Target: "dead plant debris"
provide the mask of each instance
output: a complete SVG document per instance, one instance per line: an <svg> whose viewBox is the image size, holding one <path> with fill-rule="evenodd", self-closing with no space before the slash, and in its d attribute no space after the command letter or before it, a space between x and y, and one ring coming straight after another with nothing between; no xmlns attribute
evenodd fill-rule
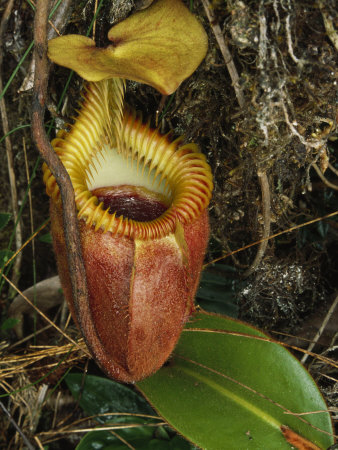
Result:
<svg viewBox="0 0 338 450"><path fill-rule="evenodd" d="M209 33L209 51L205 60L194 74L161 106L161 96L149 87L130 82L127 89L127 101L146 116L157 117L163 133L173 129L176 136L184 133L186 141L195 141L206 155L213 169L215 187L211 209L211 237L207 262L260 239L338 210L337 97L338 70L337 65L338 17L334 0L313 0L302 2L294 0L248 0L187 2ZM240 309L240 317L269 331L283 333L283 339L302 339L313 340L338 291L337 280L338 225L334 217L267 241L267 246L253 247L220 262L233 268L234 278L241 280L236 296ZM1 329L0 400L12 419L0 414L0 446L10 450L24 448L26 439L40 449L49 442L49 449L74 448L80 437L75 433L62 434L60 430L73 430L81 418L81 429L96 424L94 419L84 417L60 379L70 367L85 371L88 363L87 355L31 312L26 311L19 338L13 328ZM0 85L2 89L2 128L7 140L0 138L0 177L1 183L0 212L12 213L11 223L1 230L1 250L16 250L31 237L31 216L36 230L48 217L48 201L42 187L40 167L30 134L31 91L34 68L31 49L34 12L31 2L0 0ZM34 254L30 243L21 253L22 259L18 266L4 272L21 291L57 273L46 229L34 239ZM70 73L63 68L53 67L49 82L49 114L44 118L51 137L71 119L78 101L82 82L76 75L71 78L62 102L58 104ZM65 7L58 17L54 32L85 34L93 18L96 1L72 2L73 10ZM147 2L120 0L101 3L96 22L95 37L98 45L105 45L107 28ZM306 363L332 410L333 419L337 421L338 375L336 367L310 357ZM337 331L329 324L327 333L316 345L314 352L332 359L337 359ZM2 278L0 300L1 324L5 322L15 293ZM50 310L41 309L62 328L66 326L64 312L57 303ZM85 349L75 328L70 324L65 332ZM15 227L13 218L22 207L21 228ZM27 169L30 177L31 211L28 202ZM13 154L7 162L6 149ZM323 318L316 322L314 316Z"/></svg>

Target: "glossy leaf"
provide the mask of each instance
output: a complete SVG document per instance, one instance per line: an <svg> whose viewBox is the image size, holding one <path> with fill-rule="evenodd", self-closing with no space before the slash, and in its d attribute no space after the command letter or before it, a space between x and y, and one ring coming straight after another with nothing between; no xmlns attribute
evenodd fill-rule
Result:
<svg viewBox="0 0 338 450"><path fill-rule="evenodd" d="M87 81L98 81L109 78L116 77L130 79L151 85L164 94L170 94L176 90L183 80L190 76L205 57L207 49L207 36L201 25L180 0L159 0L146 9L136 13L111 28L108 34L111 44L104 48L97 48L95 42L88 37L76 35L62 36L49 41L48 50L49 58L56 63L74 70Z"/></svg>
<svg viewBox="0 0 338 450"><path fill-rule="evenodd" d="M134 425L141 425L138 427L123 428L114 430L114 432L100 430L98 431L93 431L89 433L82 439L77 447L77 450L87 450L91 449L95 450L104 449L125 449L127 447L119 437L120 437L134 447L138 446L145 442L149 442L153 437L154 429L151 427L141 426L146 420L136 417L131 417L125 416L122 425L120 426L133 424ZM106 423L107 427L110 423Z"/></svg>
<svg viewBox="0 0 338 450"><path fill-rule="evenodd" d="M124 450L129 447L125 444L124 444L121 438L131 446L138 450L189 450L193 447L185 440L179 436L175 436L171 439L168 435L166 439L158 437L158 429L153 427L145 427L126 428L114 430L115 435L109 431L93 431L87 434L80 442L76 448L76 450ZM142 419L130 417L124 424L142 424Z"/></svg>
<svg viewBox="0 0 338 450"><path fill-rule="evenodd" d="M85 435L78 445L76 450L124 449L129 448L120 440L122 439L139 450L146 449L161 449L166 450L177 449L188 450L192 448L186 440L178 436L170 436L163 426L153 426L149 424L158 423L158 419L121 414L117 416L96 417L96 420L106 425L118 423L122 425L135 424L140 426L135 427L116 429L113 433L103 430L93 431ZM128 387L103 377L87 375L83 384L83 374L77 373L71 373L66 376L65 380L74 397L79 400L80 405L88 415L93 415L110 412L116 412L134 414L157 415L146 401L136 392Z"/></svg>
<svg viewBox="0 0 338 450"><path fill-rule="evenodd" d="M274 343L253 337L264 337L263 333L247 325L229 318L203 313L195 316L183 332L181 338L169 363L154 375L136 384L160 414L177 430L188 439L197 445L208 450L228 448L245 449L288 449L292 448L283 436L281 426L286 426L324 450L333 444L330 416L327 412L315 413L302 416L296 416L292 414L326 410L326 405L312 378L297 360L283 347ZM232 335L228 332L243 333L248 336Z"/></svg>
<svg viewBox="0 0 338 450"><path fill-rule="evenodd" d="M196 295L196 301L205 311L223 314L236 318L238 316L238 305L236 295L239 282L233 279L233 267L219 264L211 270L206 270L202 272L199 288Z"/></svg>
<svg viewBox="0 0 338 450"><path fill-rule="evenodd" d="M87 375L83 384L83 374L79 373L70 373L65 378L67 385L75 399L79 399L79 404L88 415L92 415L103 414L109 412L113 412L137 414L156 415L154 411L146 401L136 392L128 387L114 381L101 377L91 375ZM124 422L126 416L111 416L99 417L96 419L102 423L108 422Z"/></svg>

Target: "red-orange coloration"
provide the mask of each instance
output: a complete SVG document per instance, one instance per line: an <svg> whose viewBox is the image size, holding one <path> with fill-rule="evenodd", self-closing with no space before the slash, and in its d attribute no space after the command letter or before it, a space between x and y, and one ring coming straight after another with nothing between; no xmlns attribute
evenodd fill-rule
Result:
<svg viewBox="0 0 338 450"><path fill-rule="evenodd" d="M297 449L300 450L320 450L320 447L313 443L296 433L288 427L283 425L282 424L281 429L281 430L284 436L287 441L292 447Z"/></svg>
<svg viewBox="0 0 338 450"><path fill-rule="evenodd" d="M78 304L72 295L63 229L61 200L55 180L48 168L44 165L44 180L51 199L51 217L53 241L61 281L73 318L80 328L96 361L109 376L124 382L134 382L150 375L160 368L170 355L189 316L194 311L194 300L209 234L207 207L212 189L211 173L204 157L193 144L180 146L180 140L172 142L165 136L143 124L137 117L121 108L119 95L122 91L120 82L116 80L89 84L80 115L68 133L62 132L52 143L68 171L74 187L79 214L79 224L89 297L87 305ZM100 186L107 174L110 182ZM110 98L115 94L115 103Z"/></svg>

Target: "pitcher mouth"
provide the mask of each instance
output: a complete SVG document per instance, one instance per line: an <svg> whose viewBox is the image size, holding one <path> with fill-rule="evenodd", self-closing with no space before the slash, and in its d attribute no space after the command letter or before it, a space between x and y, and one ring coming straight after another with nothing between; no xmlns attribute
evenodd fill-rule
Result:
<svg viewBox="0 0 338 450"><path fill-rule="evenodd" d="M87 225L117 235L141 239L153 239L165 236L175 231L177 221L184 225L195 220L209 204L213 187L211 171L204 156L195 144L181 145L182 138L171 141L169 135L163 135L157 130L142 122L141 117L123 107L124 82L119 79L112 79L94 83L89 83L84 93L82 106L78 116L69 131L61 131L51 143L67 170L73 184L79 219L85 220ZM54 177L44 164L44 180L48 195L56 201L59 196L59 190Z"/></svg>
<svg viewBox="0 0 338 450"><path fill-rule="evenodd" d="M98 198L99 203L103 202L103 208L108 210L110 214L116 213L116 218L121 216L135 221L144 222L148 222L156 219L162 215L168 208L167 202L164 196L151 191L144 187L139 186L119 185L121 186L116 186L97 188L90 192Z"/></svg>

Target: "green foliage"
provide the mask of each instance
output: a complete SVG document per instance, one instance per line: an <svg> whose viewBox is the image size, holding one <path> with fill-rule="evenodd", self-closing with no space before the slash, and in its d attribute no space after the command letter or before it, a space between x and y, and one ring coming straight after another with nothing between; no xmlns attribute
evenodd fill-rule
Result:
<svg viewBox="0 0 338 450"><path fill-rule="evenodd" d="M235 318L238 317L238 305L236 296L239 286L239 282L235 281L233 276L236 269L230 266L219 264L213 267L213 271L204 270L202 274L199 288L196 295L197 299L196 302L205 310L209 312L213 312L227 315Z"/></svg>
<svg viewBox="0 0 338 450"><path fill-rule="evenodd" d="M50 233L45 233L47 234L40 235L38 239L39 239L39 241L44 243L51 244L52 244L52 237Z"/></svg>
<svg viewBox="0 0 338 450"><path fill-rule="evenodd" d="M212 450L221 448L252 449L272 448L290 449L291 445L285 440L280 427L284 425L324 449L333 444L333 438L325 433L333 433L329 413L324 412L309 414L300 417L293 414L326 410L326 405L312 378L297 360L283 347L267 340L254 338L256 337L266 338L263 333L245 324L229 318L201 313L196 316L187 326L183 333L170 362L151 377L138 383L138 387L156 409L175 429L198 446ZM240 333L245 335L232 335L231 332Z"/></svg>
<svg viewBox="0 0 338 450"><path fill-rule="evenodd" d="M1 332L2 331L6 331L13 328L18 322L19 324L19 319L13 318L8 318L4 320L0 327Z"/></svg>
<svg viewBox="0 0 338 450"><path fill-rule="evenodd" d="M299 362L283 347L271 341L260 331L248 325L230 318L200 312L187 324L172 357L166 365L151 377L137 383L137 387L171 426L195 445L212 450L221 448L252 449L272 448L288 450L292 448L281 431L281 426L286 426L302 437L325 449L333 444L331 419L328 412L309 414L314 411L326 411L326 405L312 378ZM157 416L145 400L132 389L108 379L89 375L83 380L83 374L68 374L65 380L73 395L87 414L119 413L96 418L102 425L118 427L113 433L103 430L91 431L81 441L76 450L112 449L116 450L127 448L123 440L137 449L192 449L192 444L157 423L160 418L143 416ZM296 413L309 413L300 417Z"/></svg>
<svg viewBox="0 0 338 450"><path fill-rule="evenodd" d="M75 398L79 400L79 404L87 414L93 416L110 412L119 413L115 415L97 416L96 420L106 426L114 425L119 427L113 434L109 431L100 430L88 433L77 446L77 450L87 450L112 449L117 450L128 448L123 442L124 440L137 449L161 449L165 450L178 449L187 450L193 447L184 439L162 426L157 426L158 421L161 420L142 396L130 388L108 379L90 375L86 376L83 384L83 374L73 373L64 377L67 385Z"/></svg>
<svg viewBox="0 0 338 450"><path fill-rule="evenodd" d="M0 267L1 269L12 256L13 256L14 252L8 249L4 249L6 250L0 250Z"/></svg>
<svg viewBox="0 0 338 450"><path fill-rule="evenodd" d="M0 213L0 231L4 229L8 223L11 217L11 214L9 213Z"/></svg>
<svg viewBox="0 0 338 450"><path fill-rule="evenodd" d="M4 250L0 250L0 269L4 266L9 259L13 256L14 252L9 249L2 249ZM4 229L8 224L10 220L12 215L9 213L0 213L0 231Z"/></svg>
<svg viewBox="0 0 338 450"><path fill-rule="evenodd" d="M126 444L123 443L122 439L128 442L129 445L138 450L191 450L193 447L184 439L176 434L172 439L163 427L155 430L151 427L140 426L138 427L121 429L117 430L115 435L108 431L93 431L89 433L84 437L76 448L76 450L124 450L128 448ZM125 419L124 425L130 424L139 425L143 424L145 420L138 418L133 417ZM155 437L159 434L161 438Z"/></svg>
<svg viewBox="0 0 338 450"><path fill-rule="evenodd" d="M140 388L169 422L188 437L193 434L195 439L223 439L217 448L289 448L276 427L263 420L265 413L280 423L286 423L317 443L322 448L326 448L333 443L332 438L310 428L298 418L285 413L266 399L238 385L235 381L240 381L295 411L325 410L326 406L311 378L294 358L282 348L273 344L243 337L197 331L185 331L172 358L167 365L151 378L139 384ZM154 414L153 410L134 390L104 378L88 376L82 386L82 374L67 375L67 383L73 394L87 414L98 414L109 411L136 413ZM235 297L235 283L228 274L206 272L202 274L201 286L198 292L198 303L207 310L237 317L237 305ZM144 427L120 429L118 434L137 449L185 449L192 448L188 442L164 427ZM77 449L127 449L126 445L109 431L95 431L85 435ZM297 239L300 249L309 243L317 250L323 251L329 228L328 223L323 221L298 231ZM251 335L264 336L255 329L231 320L198 315L198 327L241 331ZM121 415L101 417L97 421L106 424L133 424L155 423L156 419L145 419ZM304 416L306 420L331 433L332 429L327 412ZM325 190L326 199L321 204L326 207L319 210L317 216L338 209L336 192ZM0 96L4 96L20 67L31 51L34 43L30 43ZM0 268L14 254L10 249L0 250ZM7 213L0 213L0 231L5 228L12 216ZM0 326L1 331L12 329L17 319L7 319ZM258 148L258 142L255 136L249 143L248 148ZM27 389L41 381L53 372L54 368L35 383L17 391ZM50 234L39 237L42 242L51 243ZM70 80L71 75L59 100L60 106ZM101 1L91 24L90 29L100 10ZM31 125L21 125L11 131L8 135L19 129ZM252 425L252 415L256 419L257 431ZM248 401L252 408L244 408L244 400ZM190 329L196 327L196 321L186 326ZM231 439L231 444L225 444L225 439ZM260 409L255 416L253 407ZM197 366L192 360L207 367ZM260 435L265 441L257 442ZM208 449L217 447L209 444ZM221 375L211 371L216 369Z"/></svg>
<svg viewBox="0 0 338 450"><path fill-rule="evenodd" d="M156 415L154 411L144 399L136 392L126 386L111 380L91 375L87 375L83 381L83 375L79 373L70 373L65 379L68 387L74 397L79 400L79 404L88 415L94 415L103 414L109 412L114 412L134 414ZM112 416L98 417L97 420L102 423L109 421L119 422L124 421L125 416Z"/></svg>

